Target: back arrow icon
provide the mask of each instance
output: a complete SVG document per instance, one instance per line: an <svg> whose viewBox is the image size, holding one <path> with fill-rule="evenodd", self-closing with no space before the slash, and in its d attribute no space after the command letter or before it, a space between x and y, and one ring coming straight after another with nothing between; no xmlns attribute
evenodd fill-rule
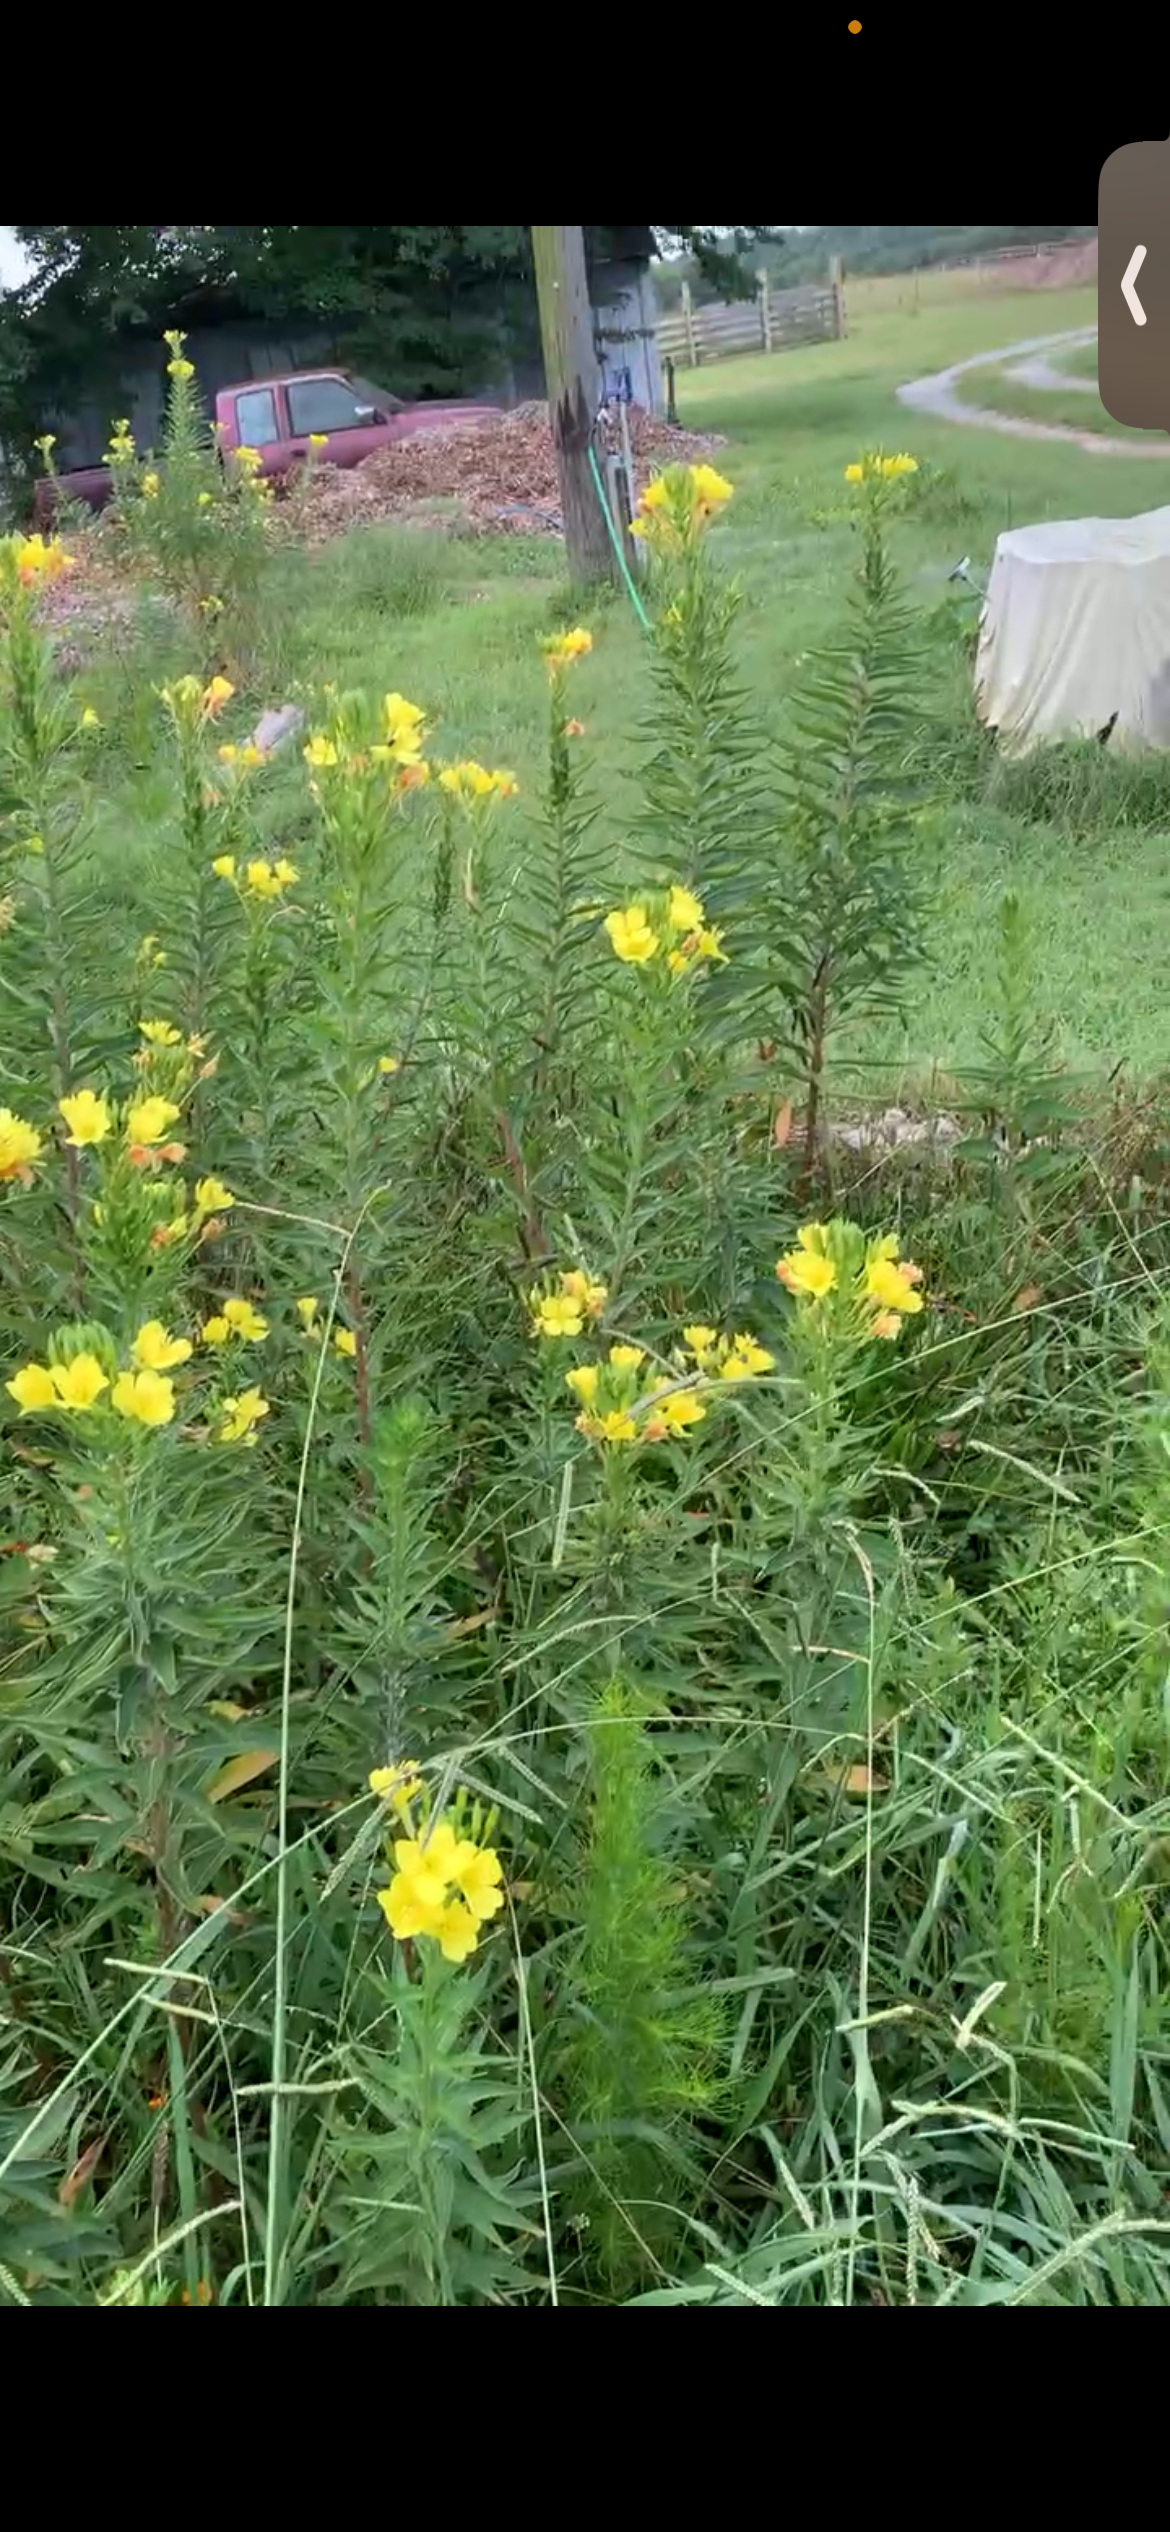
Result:
<svg viewBox="0 0 1170 2532"><path fill-rule="evenodd" d="M1146 313L1141 304L1134 285L1147 253L1146 247L1139 245L1132 255L1121 284L1122 293L1135 323L1142 327L1146 322Z"/></svg>

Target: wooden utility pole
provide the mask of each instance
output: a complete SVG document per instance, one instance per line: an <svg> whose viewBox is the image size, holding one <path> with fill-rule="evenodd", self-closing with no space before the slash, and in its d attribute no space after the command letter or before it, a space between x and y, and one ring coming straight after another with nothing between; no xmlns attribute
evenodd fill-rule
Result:
<svg viewBox="0 0 1170 2532"><path fill-rule="evenodd" d="M572 577L586 582L615 578L615 557L589 459L602 387L594 341L593 313L589 296L583 229L579 227L533 227L531 231L551 426L557 456L567 556Z"/></svg>

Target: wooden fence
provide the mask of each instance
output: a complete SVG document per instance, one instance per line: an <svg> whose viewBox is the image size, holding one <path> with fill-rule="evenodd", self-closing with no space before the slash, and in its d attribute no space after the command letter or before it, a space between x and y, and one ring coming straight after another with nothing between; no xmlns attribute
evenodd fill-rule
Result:
<svg viewBox="0 0 1170 2532"><path fill-rule="evenodd" d="M777 291L769 287L766 274L760 273L754 300L694 306L688 284L684 281L679 312L661 318L656 332L661 359L692 366L739 351L775 351L810 342L835 339L845 334L844 290L837 271L827 283Z"/></svg>

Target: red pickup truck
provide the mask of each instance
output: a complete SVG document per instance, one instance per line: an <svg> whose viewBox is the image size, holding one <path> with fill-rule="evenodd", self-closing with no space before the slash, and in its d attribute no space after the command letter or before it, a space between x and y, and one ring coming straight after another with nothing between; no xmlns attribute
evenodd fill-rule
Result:
<svg viewBox="0 0 1170 2532"><path fill-rule="evenodd" d="M222 388L215 398L215 417L221 450L247 445L259 452L262 473L278 478L290 474L306 456L311 438L325 439L317 453L321 461L344 468L355 466L375 452L417 433L459 420L479 423L493 419L498 408L469 402L404 402L339 369L294 372ZM103 509L113 490L109 468L102 466L69 471L37 483L37 516L46 521L55 509L55 490L96 510Z"/></svg>

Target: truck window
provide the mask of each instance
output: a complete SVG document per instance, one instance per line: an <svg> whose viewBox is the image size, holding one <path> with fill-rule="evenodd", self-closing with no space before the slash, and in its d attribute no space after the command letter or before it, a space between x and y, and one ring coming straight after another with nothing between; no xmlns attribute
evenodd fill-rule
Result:
<svg viewBox="0 0 1170 2532"><path fill-rule="evenodd" d="M237 427L240 445L259 448L272 445L280 439L274 392L269 387L241 393L235 398Z"/></svg>
<svg viewBox="0 0 1170 2532"><path fill-rule="evenodd" d="M339 378L321 377L290 383L287 389L291 433L295 437L312 433L358 428L369 424L371 417L369 405L363 405L350 388Z"/></svg>

